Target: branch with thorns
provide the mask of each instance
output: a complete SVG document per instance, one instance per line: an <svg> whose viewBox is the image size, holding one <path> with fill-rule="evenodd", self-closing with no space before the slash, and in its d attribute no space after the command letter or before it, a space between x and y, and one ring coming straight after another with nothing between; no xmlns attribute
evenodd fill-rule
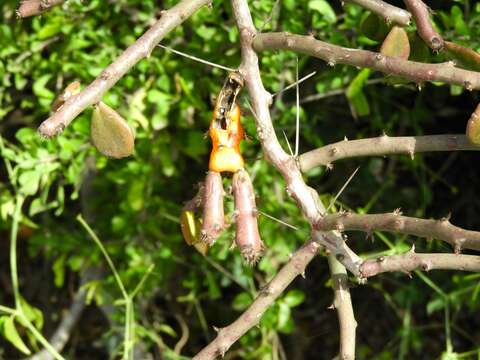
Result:
<svg viewBox="0 0 480 360"><path fill-rule="evenodd" d="M324 231L336 230L340 232L354 230L363 231L369 234L376 230L392 232L401 234L412 235L429 239L436 239L444 241L450 244L454 248L455 253L459 253L462 249L480 250L480 232L462 229L451 224L448 217L437 220L430 220L404 216L399 209L391 213L375 214L356 214L348 212L342 212L325 216L316 223L315 227Z"/></svg>

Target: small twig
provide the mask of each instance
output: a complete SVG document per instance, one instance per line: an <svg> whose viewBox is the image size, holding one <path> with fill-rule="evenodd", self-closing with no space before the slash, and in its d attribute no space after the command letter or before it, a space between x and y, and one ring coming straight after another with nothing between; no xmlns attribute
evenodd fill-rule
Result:
<svg viewBox="0 0 480 360"><path fill-rule="evenodd" d="M439 33L434 30L433 25L430 19L430 12L428 6L420 0L404 0L405 5L412 14L415 20L417 27L417 31L420 36L431 49L437 52L443 49L444 45L444 41L442 37Z"/></svg>
<svg viewBox="0 0 480 360"><path fill-rule="evenodd" d="M158 44L157 46L176 54L180 55L187 58L204 64L224 70L229 71L234 73L235 69L228 67L215 63L202 59L174 49L163 45L162 44Z"/></svg>
<svg viewBox="0 0 480 360"><path fill-rule="evenodd" d="M334 301L332 305L337 312L340 331L340 342L339 359L351 360L355 359L355 344L357 323L355 319L349 288L347 272L345 268L334 256L330 255L328 259L333 285L334 295Z"/></svg>
<svg viewBox="0 0 480 360"><path fill-rule="evenodd" d="M359 5L384 18L387 23L395 23L401 26L409 26L411 18L411 14L407 11L389 4L381 0L344 0L347 2L355 3Z"/></svg>
<svg viewBox="0 0 480 360"><path fill-rule="evenodd" d="M361 266L361 272L363 277L368 278L386 272L395 272L400 271L408 274L415 270L421 270L425 271L434 270L452 270L480 272L480 256L457 254L430 253L416 254L413 250L401 255L396 255L381 257L371 260L364 261Z"/></svg>
<svg viewBox="0 0 480 360"><path fill-rule="evenodd" d="M392 213L374 214L356 214L348 212L337 213L326 216L319 220L315 227L322 230L327 231L331 230L346 231L353 230L364 231L370 234L374 231L385 231L416 236L431 239L437 239L442 240L452 245L457 253L462 249L467 249L480 250L480 232L468 230L452 225L447 217L437 220L431 220L402 216L400 211L397 210Z"/></svg>
<svg viewBox="0 0 480 360"><path fill-rule="evenodd" d="M51 137L60 133L70 124L73 119L89 106L99 102L104 94L112 87L136 64L144 58L148 58L155 47L169 32L179 25L202 6L209 4L212 0L182 0L173 7L168 10L163 11L160 19L133 44L128 48L107 67L102 72L96 79L81 92L69 98L62 107L40 125L39 132L43 137Z"/></svg>
<svg viewBox="0 0 480 360"><path fill-rule="evenodd" d="M288 227L294 230L298 230L298 228L293 225L292 225L277 218L262 211L258 210L259 214L260 214L283 225Z"/></svg>
<svg viewBox="0 0 480 360"><path fill-rule="evenodd" d="M276 33L261 33L256 35L253 44L256 51L275 50L286 49L302 53L322 59L332 66L336 64L345 64L363 68L370 68L388 74L399 76L408 79L417 83L421 83L427 81L436 81L463 86L468 90L480 89L480 72L477 72L456 68L454 62L447 62L434 64L411 61L396 57L386 56L380 53L365 50L346 48L318 40L310 36L299 35L282 32Z"/></svg>
<svg viewBox="0 0 480 360"><path fill-rule="evenodd" d="M431 152L454 151L480 151L480 145L476 145L469 142L466 136L462 134L448 134L444 135L413 136L409 137L391 137L384 135L379 137L356 140L345 140L335 143L327 145L300 155L299 161L302 171L308 171L317 166L321 165L325 166L341 159L372 156L383 156L397 154L406 154L413 158L415 153Z"/></svg>
<svg viewBox="0 0 480 360"><path fill-rule="evenodd" d="M300 100L300 104L302 104L317 101L326 98L334 96L343 95L347 92L348 88L348 87L344 88L336 89L326 92L327 93L319 93L310 95L303 97ZM376 78L378 79L373 79L366 81L364 86L365 86L384 83L386 79L382 78Z"/></svg>
<svg viewBox="0 0 480 360"><path fill-rule="evenodd" d="M181 314L176 312L175 317L180 326L181 330L181 336L177 343L175 344L174 349L174 353L178 355L180 355L183 348L187 342L189 338L189 328L185 320Z"/></svg>
<svg viewBox="0 0 480 360"><path fill-rule="evenodd" d="M288 90L289 90L294 87L298 87L298 85L317 74L315 70L307 75L299 79L298 80L298 75L297 73L296 81L277 92L273 94L272 93L272 97L278 96L279 94L283 93Z"/></svg>
<svg viewBox="0 0 480 360"><path fill-rule="evenodd" d="M16 15L20 18L24 18L32 16L41 14L47 11L56 6L63 4L65 0L24 0L20 2L19 7L16 12Z"/></svg>
<svg viewBox="0 0 480 360"><path fill-rule="evenodd" d="M296 57L296 123L295 144L295 149L294 158L298 157L299 151L299 146L300 126L300 115L299 94L299 80L298 78L299 74L299 70L298 57Z"/></svg>

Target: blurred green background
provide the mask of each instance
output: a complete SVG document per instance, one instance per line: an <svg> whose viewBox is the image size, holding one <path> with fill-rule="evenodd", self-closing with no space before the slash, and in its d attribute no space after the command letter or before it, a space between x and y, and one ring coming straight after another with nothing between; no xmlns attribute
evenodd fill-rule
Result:
<svg viewBox="0 0 480 360"><path fill-rule="evenodd" d="M211 116L213 101L227 73L158 48L149 57L135 66L102 99L120 113L136 131L135 155L121 160L108 159L90 146L89 129L92 109L85 110L57 139L43 140L35 130L49 115L52 100L70 81L79 80L85 87L160 16L160 10L171 7L177 1L129 0L105 1L72 1L41 16L20 20L15 17L17 1L3 0L0 6L0 134L3 142L2 157L13 164L10 178L2 161L0 173L0 304L11 306L13 299L9 270L9 234L17 191L26 197L18 243L18 262L21 294L30 305L41 310L34 315L47 339L53 332L81 282L84 269L96 269L100 278L85 283L88 304L62 354L69 359L115 359L122 353L123 307L111 305L122 296L98 248L75 218L80 212L103 242L128 290L134 288L152 263L155 267L135 301L139 350L146 359L181 359L173 350L188 327L188 338L180 354L191 357L216 336L213 328L228 325L248 306L256 292L270 279L309 236L309 227L285 191L283 179L264 159L252 119L247 110L242 122L251 140L243 143L246 166L253 180L259 210L297 227L298 231L260 215L260 232L268 250L256 268L245 267L237 249L231 250L235 227L228 228L205 258L183 242L178 219L183 203L193 197L207 170L210 142L205 136ZM300 153L347 137L353 139L382 135L399 136L464 132L467 119L480 100L478 93L443 84L412 84L373 72L368 76L352 66L329 66L318 60L299 55L300 77L316 71L316 75L301 84L301 130ZM437 272L381 275L351 289L358 329L357 353L359 359L480 359L479 274ZM412 160L406 156L347 160L336 163L332 171L317 167L304 177L327 204L357 166L361 168L336 205L359 212L387 212L400 207L405 215L436 218L452 213L452 224L479 230L478 154L465 152L418 155ZM326 258L318 256L307 269L306 279L297 279L254 328L225 355L231 359L332 359L338 351L338 326L335 312L327 309L333 298ZM257 29L307 34L311 32L319 39L348 47L378 50L382 37L381 21L369 27L367 21L377 21L359 6L332 1L259 0L249 2ZM204 7L164 39L162 44L234 69L240 64L239 41L229 1L214 1L211 8ZM480 5L473 1L430 1L436 26L446 38L480 51ZM415 243L417 251L450 252L445 243L375 232L373 243L360 233L352 233L349 245L364 257L405 252ZM295 81L296 54L282 51L261 54L262 80L272 94ZM295 90L276 96L271 112L278 138L286 149L285 133L293 145L295 130ZM419 43L412 56L420 61L439 62L446 60L444 54L433 54ZM0 337L0 358L17 359L25 357L10 342ZM42 348L19 326L17 330L32 351ZM233 213L232 197L226 197L226 214ZM239 98L243 110L248 109L246 92ZM414 36L413 25L406 30ZM225 176L226 189L231 181Z"/></svg>

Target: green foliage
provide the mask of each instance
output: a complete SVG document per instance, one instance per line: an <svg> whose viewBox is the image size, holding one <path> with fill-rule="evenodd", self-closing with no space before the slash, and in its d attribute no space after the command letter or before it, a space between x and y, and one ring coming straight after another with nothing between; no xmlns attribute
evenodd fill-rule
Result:
<svg viewBox="0 0 480 360"><path fill-rule="evenodd" d="M135 338L143 343L147 351L162 351L166 358L181 359L173 350L182 335L179 314L190 329L189 341L181 353L191 355L215 335L211 325L224 326L246 309L262 286L272 278L289 259L289 255L308 238L310 230L292 199L286 196L284 180L263 158L253 117L245 114L242 121L251 140L242 144L248 170L252 178L259 210L297 227L296 231L261 215L259 219L260 232L268 250L256 268L245 267L237 250L230 250L235 228L229 228L209 251L208 260L184 243L178 222L182 205L196 193L195 185L205 177L210 145L204 135L211 117L213 99L223 84L226 73L158 48L128 72L101 100L123 115L136 134L134 155L120 160L105 158L90 143L91 108L86 110L56 139L42 140L34 129L49 116L51 101L70 81L79 80L84 87L150 26L161 9L154 0L88 1L73 0L43 15L18 21L13 14L18 1L8 0L0 4L0 115L1 157L7 163L0 165L0 232L9 230L15 207L15 191L26 197L21 224L33 233L23 240L20 268L39 259L53 272L50 280L66 298L86 269L105 268L103 255L75 219L80 212L101 239L126 289L135 289L152 265L156 265L137 297ZM299 58L301 76L316 69L317 75L300 86L301 96L322 95L324 99L301 105L301 152L338 140L377 136L384 131L391 136L462 132L471 110L463 104L478 102L478 97L457 87L427 85L427 89L418 94L414 84L396 81L397 87L378 85L379 74L342 65L327 66L315 59ZM451 359L477 351L475 343L463 333L477 331L464 317L478 315L480 286L476 275L432 273L411 280L393 273L368 281L366 295L356 288L351 289L360 332L359 358L419 358L425 354ZM475 197L467 192L476 176L470 163L438 155L384 159L372 158L339 163L332 173L319 168L306 175L309 185L320 191L327 204L359 162L361 169L340 199L339 206L361 212L385 212L400 207L408 215L430 217L443 216L452 209L458 224L478 228ZM343 9L331 1L249 1L258 29L306 34L312 30L318 38L342 46L378 50L389 29L383 20L349 3ZM321 258L304 280L299 280L263 315L260 328L253 329L232 349L243 359L272 359L278 350L273 338L288 344L300 337L308 339L333 331L324 316L331 299L326 262ZM240 64L239 41L229 1L214 1L212 9L204 7L166 37L162 43L195 56L233 68ZM480 5L459 1L454 5L436 2L434 20L445 38L478 51L480 47ZM295 80L296 54L280 51L261 55L262 80L272 94ZM407 251L413 240L403 236L377 234L373 245L352 234L351 246L366 257ZM272 111L278 138L287 150L282 131L292 143L295 132L294 91L276 97ZM104 271L101 278L84 282L87 302L99 307L112 304L122 296L112 273ZM8 315L0 317L0 334L23 353L38 348L34 341L25 346L21 319ZM433 54L414 34L414 27L408 29L412 49L411 60L430 62L448 61L448 54ZM38 308L23 303L26 318L40 330L43 325L42 310L60 314L58 308ZM304 358L318 358L318 353L336 355L337 344L325 344L324 350L315 339L315 345L305 345ZM121 343L123 329L103 325L103 348ZM368 339L371 324L377 321L389 329L376 340ZM440 243L415 240L422 251L448 251ZM122 325L127 318L120 306L109 320ZM225 208L228 216L233 217L233 199L227 195ZM23 275L22 293L36 281ZM20 356L17 350L8 347L6 359ZM70 358L80 358L76 348L65 349ZM28 304L45 303L29 292ZM450 337L455 347L450 350L440 338ZM241 107L247 112L247 94L240 95ZM6 294L0 294L1 305L13 300ZM374 302L369 315L360 305ZM161 2L166 9L178 1ZM387 314L384 321L375 306ZM463 173L462 180L450 174ZM354 122L349 106L358 117ZM462 333L451 329L466 327ZM331 96L335 91L347 96Z"/></svg>

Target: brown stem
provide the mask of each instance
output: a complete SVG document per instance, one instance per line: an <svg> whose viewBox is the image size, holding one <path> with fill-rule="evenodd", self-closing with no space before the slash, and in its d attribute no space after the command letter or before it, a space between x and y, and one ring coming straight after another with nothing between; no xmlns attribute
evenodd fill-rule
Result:
<svg viewBox="0 0 480 360"><path fill-rule="evenodd" d="M235 206L236 232L236 244L240 250L242 256L248 265L252 265L256 264L263 254L265 246L260 237L257 220L258 212L256 208L254 190L248 173L244 170L240 170L234 174L232 183Z"/></svg>
<svg viewBox="0 0 480 360"><path fill-rule="evenodd" d="M433 25L430 19L430 12L428 6L420 0L403 0L407 8L412 14L415 20L417 28L417 31L420 36L432 50L437 51L437 52L443 49L444 45L444 41L442 37L439 33L434 30Z"/></svg>
<svg viewBox="0 0 480 360"><path fill-rule="evenodd" d="M224 196L224 192L221 174L214 171L208 171L205 181L203 217L201 232L201 240L209 245L213 244L215 240L225 228L224 211L224 206L223 202Z"/></svg>
<svg viewBox="0 0 480 360"><path fill-rule="evenodd" d="M328 259L333 284L334 294L334 301L332 305L337 312L340 331L340 349L338 359L351 360L355 359L355 343L357 322L356 322L352 305L348 282L348 276L345 268L334 256L330 255Z"/></svg>
<svg viewBox="0 0 480 360"><path fill-rule="evenodd" d="M40 14L47 11L56 6L63 4L65 0L25 0L21 1L16 13L19 18L24 18Z"/></svg>
<svg viewBox="0 0 480 360"><path fill-rule="evenodd" d="M253 42L253 45L256 51L287 49L316 57L325 61L332 66L336 64L345 64L365 68L370 68L387 74L399 76L413 81L417 83L428 81L437 81L464 86L467 90L480 89L480 72L475 72L454 67L454 62L448 62L435 64L415 62L406 60L396 57L391 57L375 52L363 50L347 48L335 45L318 40L311 36L306 36L293 34L282 32L273 32L271 33L263 33L257 34Z"/></svg>
<svg viewBox="0 0 480 360"><path fill-rule="evenodd" d="M202 6L210 3L212 0L183 0L168 10L163 11L161 18L133 44L129 47L116 59L106 68L102 72L94 81L78 94L69 98L61 108L39 126L39 132L42 136L51 137L56 135L64 130L76 116L80 114L87 107L100 101L104 93L114 86L117 81L124 76L126 72L142 59L149 57L155 46L172 30L184 21L198 9Z"/></svg>
<svg viewBox="0 0 480 360"><path fill-rule="evenodd" d="M346 0L346 2L356 3L357 4L384 18L387 23L395 23L401 26L409 26L411 18L411 14L407 11L403 9L391 5L381 0Z"/></svg>
<svg viewBox="0 0 480 360"><path fill-rule="evenodd" d="M319 248L319 244L313 241L309 241L296 252L292 256L290 260L286 263L278 273L260 293L254 301L244 313L228 326L219 329L216 338L211 342L194 357L193 360L201 360L214 359L219 356L223 356L234 343L251 328L259 323L263 314L282 293L289 284L299 275L303 274L307 265L316 255Z"/></svg>
<svg viewBox="0 0 480 360"><path fill-rule="evenodd" d="M379 137L355 140L345 140L318 148L305 153L299 157L299 161L302 171L308 171L317 166L321 165L326 166L336 161L341 159L370 156L381 156L397 154L406 154L413 158L415 153L449 151L467 151L469 150L480 151L480 145L476 145L469 142L466 136L462 134L449 134L445 135L435 135L403 137L391 137L384 135Z"/></svg>
<svg viewBox="0 0 480 360"><path fill-rule="evenodd" d="M447 242L452 245L457 253L462 249L467 249L480 250L480 232L467 230L455 226L450 223L449 219L445 218L438 220L431 220L402 216L399 210L392 213L376 214L368 214L362 215L345 212L327 215L318 221L316 227L324 231L333 230L343 231L354 230L364 231L370 233L375 230L392 232L417 236L431 239L435 238Z"/></svg>
<svg viewBox="0 0 480 360"><path fill-rule="evenodd" d="M384 272L395 272L400 271L408 274L415 270L420 270L427 271L436 269L443 270L455 270L476 272L480 271L480 256L470 255L431 253L417 254L413 250L404 254L381 257L373 260L366 260L361 266L361 270L363 277L368 278Z"/></svg>

